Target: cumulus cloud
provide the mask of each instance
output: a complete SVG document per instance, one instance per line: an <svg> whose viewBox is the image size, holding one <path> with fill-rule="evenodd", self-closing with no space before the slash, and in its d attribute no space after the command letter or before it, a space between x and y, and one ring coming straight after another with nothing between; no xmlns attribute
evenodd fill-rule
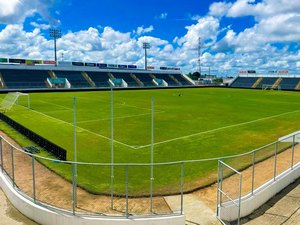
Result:
<svg viewBox="0 0 300 225"><path fill-rule="evenodd" d="M138 27L136 31L134 31L132 32L138 35L138 36L143 34L152 32L154 29L154 28L152 25L146 28L143 27L145 26L142 26Z"/></svg>
<svg viewBox="0 0 300 225"><path fill-rule="evenodd" d="M233 3L221 2L214 2L216 3L212 3L209 8L209 14L213 16L220 17L221 17L227 14L229 9L231 8L232 4Z"/></svg>
<svg viewBox="0 0 300 225"><path fill-rule="evenodd" d="M199 19L196 24L191 25L186 27L187 31L186 35L180 38L175 38L174 41L175 42L179 45L185 47L183 48L191 49L195 49L198 45L198 38L201 37L203 42L205 42L207 46L214 44L215 41L219 32L220 25L219 20L213 17L209 16L207 16Z"/></svg>
<svg viewBox="0 0 300 225"><path fill-rule="evenodd" d="M48 9L53 5L55 0L1 0L0 3L0 23L5 24L22 24L25 20L28 17L35 16L33 15L38 14L48 21L53 25L57 25L60 23L59 22L51 17Z"/></svg>
<svg viewBox="0 0 300 225"><path fill-rule="evenodd" d="M42 30L46 30L50 28L51 26L48 24L39 24L35 22L31 22L30 25L36 28L38 28Z"/></svg>
<svg viewBox="0 0 300 225"><path fill-rule="evenodd" d="M171 41L152 36L149 33L155 30L153 26L146 27L141 26L130 32L121 32L112 27L106 26L91 27L77 32L70 31L62 35L57 44L59 54L64 53L64 60L71 61L80 61L136 64L142 68L144 53L142 46L142 42L149 42L151 46L148 52L149 56L149 65L158 67L164 65L181 67L186 72L194 72L197 66L197 56L198 38L201 37L202 43L201 67L204 69L210 67L218 69L218 74L222 75L226 71L233 76L240 69L260 69L265 70L287 68L300 68L300 51L292 50L291 46L296 45L300 40L300 5L299 1L277 0L263 0L259 1L249 0L237 0L231 3L227 1L212 3L206 15L190 17L190 25L185 27L187 31L181 36L176 37ZM16 23L14 26L10 24L0 31L0 47L1 55L5 57L17 57L39 59L51 59L53 55L53 42L48 36L44 37L42 30L47 29L49 25L40 21L31 23L33 30L25 31L22 25L25 17L32 16L38 13L44 18L50 17L47 12L53 1L23 0L16 0L4 1L0 0L0 23ZM234 26L222 27L222 20L226 17L230 17L234 20L246 16L253 16L256 24L241 31L234 30ZM162 13L159 17L163 19L167 18L167 13ZM21 6L20 2L30 4L31 7ZM39 3L45 4L40 7Z"/></svg>
<svg viewBox="0 0 300 225"><path fill-rule="evenodd" d="M162 19L162 20L167 18L168 14L169 13L163 12L165 13L162 13L158 16L155 17L155 19Z"/></svg>

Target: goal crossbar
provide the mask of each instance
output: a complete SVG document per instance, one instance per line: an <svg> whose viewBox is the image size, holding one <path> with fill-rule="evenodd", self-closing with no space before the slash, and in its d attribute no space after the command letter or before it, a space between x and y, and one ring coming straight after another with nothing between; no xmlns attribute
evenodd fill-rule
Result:
<svg viewBox="0 0 300 225"><path fill-rule="evenodd" d="M5 111L9 110L14 106L12 105L18 104L18 100L20 96L27 96L27 107L30 108L30 98L29 94L20 92L9 92L2 101L0 105L2 110L6 110Z"/></svg>

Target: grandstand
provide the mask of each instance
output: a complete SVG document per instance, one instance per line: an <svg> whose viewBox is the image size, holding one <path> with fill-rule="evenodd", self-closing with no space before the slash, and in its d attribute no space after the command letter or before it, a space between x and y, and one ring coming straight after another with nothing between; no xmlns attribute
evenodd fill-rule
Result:
<svg viewBox="0 0 300 225"><path fill-rule="evenodd" d="M242 88L263 89L273 89L294 90L299 90L300 88L300 75L277 74L276 74L239 74L232 82L229 87L238 88Z"/></svg>
<svg viewBox="0 0 300 225"><path fill-rule="evenodd" d="M164 86L178 87L183 86L190 86L194 85L193 81L186 77L178 70L150 70L146 71L141 69L131 68L129 65L127 69L121 68L112 68L110 64L99 64L100 66L85 66L86 64L82 63L80 67L78 63L74 66L73 64L60 63L57 67L53 65L39 64L34 65L1 63L0 66L0 89L6 90L9 89L19 90L26 89L45 89L53 87L58 88L84 89L85 88L109 88L110 86L127 87L135 88L160 86L159 83L152 81L156 79L162 80L165 85ZM70 85L66 86L61 85L61 86L49 84L49 80L56 81L52 79L63 79ZM123 85L116 84L112 81L120 81ZM107 67L102 66L107 65Z"/></svg>

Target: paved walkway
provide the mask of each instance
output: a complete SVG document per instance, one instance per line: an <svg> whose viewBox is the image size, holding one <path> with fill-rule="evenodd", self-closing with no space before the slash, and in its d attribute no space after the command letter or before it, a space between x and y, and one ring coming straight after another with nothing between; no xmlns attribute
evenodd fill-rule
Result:
<svg viewBox="0 0 300 225"><path fill-rule="evenodd" d="M216 219L216 215L215 212L204 203L196 196L193 194L186 194L188 195L184 195L184 199L183 201L184 207L184 212L186 219L186 224L189 225L217 225L222 224ZM176 196L167 196L169 197L165 197L165 199L169 206L172 210L178 209L178 206L180 206L180 197Z"/></svg>
<svg viewBox="0 0 300 225"><path fill-rule="evenodd" d="M1 188L0 189L0 225L38 225L38 224L30 220L22 214L16 209L15 209L6 197Z"/></svg>
<svg viewBox="0 0 300 225"><path fill-rule="evenodd" d="M282 225L280 224L289 225L300 225L300 177L297 181L290 185L269 201L253 213L253 214L242 220L242 224L253 225Z"/></svg>

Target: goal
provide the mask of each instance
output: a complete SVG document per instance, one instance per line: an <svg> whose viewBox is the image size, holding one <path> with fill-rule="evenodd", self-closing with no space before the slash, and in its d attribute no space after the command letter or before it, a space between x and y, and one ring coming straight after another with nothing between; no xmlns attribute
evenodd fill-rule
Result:
<svg viewBox="0 0 300 225"><path fill-rule="evenodd" d="M281 86L279 85L275 86L273 85L263 84L262 86L262 90L281 90Z"/></svg>
<svg viewBox="0 0 300 225"><path fill-rule="evenodd" d="M23 103L21 105L30 109L30 95L25 93L19 92L10 92L5 96L0 105L1 109L1 110L6 111L10 110L13 106L14 104L19 105L19 101L20 98L20 102L21 103ZM19 97L27 97L27 101L23 99L22 99Z"/></svg>

